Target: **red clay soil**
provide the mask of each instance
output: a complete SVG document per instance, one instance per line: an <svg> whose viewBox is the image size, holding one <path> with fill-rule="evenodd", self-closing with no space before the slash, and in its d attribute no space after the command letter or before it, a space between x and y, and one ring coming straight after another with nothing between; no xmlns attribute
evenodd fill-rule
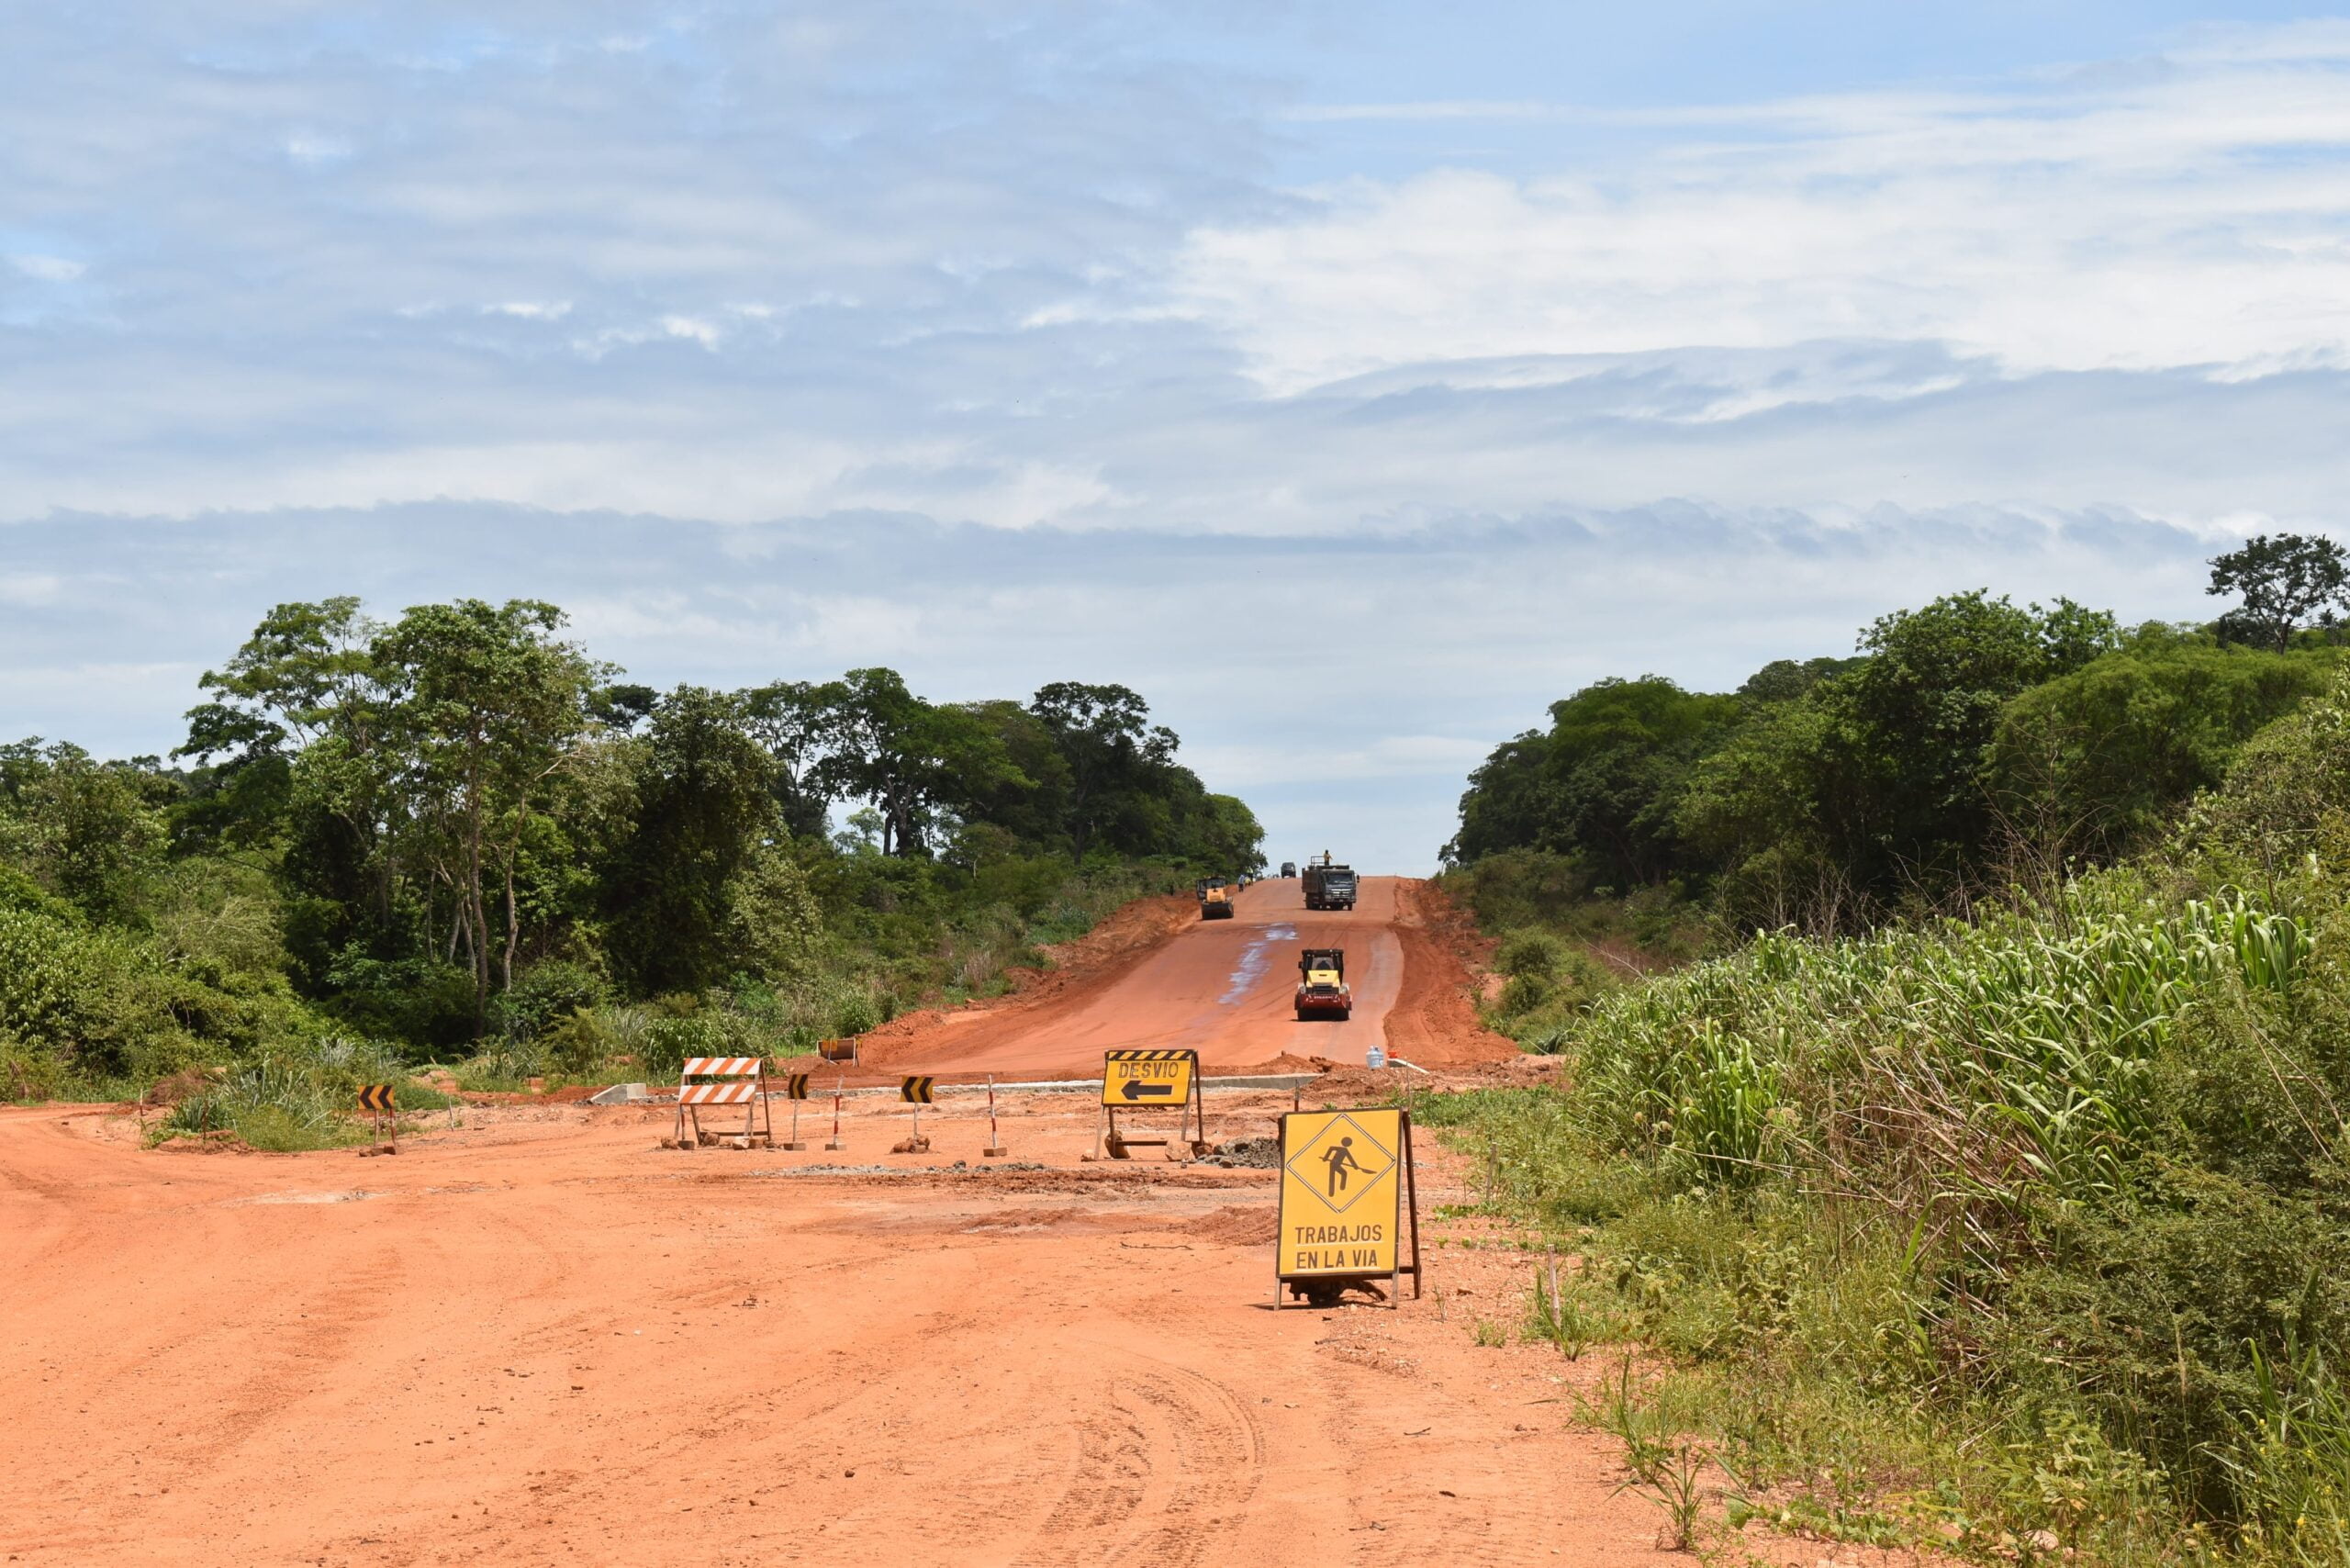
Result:
<svg viewBox="0 0 2350 1568"><path fill-rule="evenodd" d="M1281 1071L1314 1062L1360 1067L1372 1045L1424 1067L1508 1059L1518 1054L1514 1044L1480 1027L1470 997L1474 984L1456 938L1436 924L1449 913L1438 893L1416 879L1365 878L1359 904L1349 912L1307 912L1296 879L1268 879L1240 890L1232 920L1203 921L1191 900L1148 900L1120 913L1102 944L1070 953L1046 981L995 1004L912 1014L866 1038L866 1064L875 1078L895 1071L1035 1078L1097 1076L1104 1049L1192 1047L1209 1072ZM1299 950L1306 946L1344 947L1356 1006L1349 1020L1298 1021L1292 1007Z"/></svg>
<svg viewBox="0 0 2350 1568"><path fill-rule="evenodd" d="M1477 1342L1521 1320L1531 1264L1513 1248L1466 1249L1467 1163L1425 1137L1416 1152L1429 1289L1400 1306L1270 1312L1274 1170L1083 1162L1097 1111L1089 1093L1005 1095L999 1127L1016 1164L981 1159L988 1125L979 1095L950 1095L923 1115L930 1157L887 1156L909 1113L880 1093L849 1098L839 1153L822 1149L830 1124L802 1126L809 1151L662 1151L663 1110L548 1104L469 1108L462 1129L420 1126L395 1158L143 1150L131 1118L84 1108L0 1109L0 1381L10 1405L0 1456L0 1560L27 1568L609 1564L1065 1565L1272 1568L1438 1563L1595 1568L1694 1562L1656 1549L1657 1510L1619 1488L1618 1444L1576 1424L1574 1395L1598 1396L1614 1359ZM1211 1094L1211 1137L1263 1137L1288 1094ZM1749 1539L1777 1562L1884 1562L1874 1551Z"/></svg>
<svg viewBox="0 0 2350 1568"><path fill-rule="evenodd" d="M0 1110L0 1379L10 1406L0 1465L0 1552L10 1565L82 1565L755 1564L1309 1568L1428 1563L1592 1568L1693 1562L1658 1547L1659 1513L1622 1487L1619 1444L1575 1421L1615 1362L1516 1342L1533 1265L1476 1207L1471 1164L1426 1136L1414 1149L1427 1290L1384 1305L1271 1311L1277 1170L1090 1159L1099 1112L1091 1091L1001 1094L948 1093L922 1114L927 1154L892 1155L915 1111L878 1092L833 1103L802 1105L796 1149L664 1151L671 1110L511 1095L418 1118L395 1157L144 1149L134 1117L99 1107ZM1168 924L1163 902L1122 915L1048 985L1005 1006L916 1023L880 1047L1026 1072L1097 1070L1104 1040L1195 1041L1210 1065L1327 1063L1316 1103L1383 1100L1402 1079L1439 1089L1538 1081L1555 1068L1476 1030L1465 962L1421 885L1374 878L1355 913L1305 916L1292 883L1250 888L1234 922ZM1297 1025L1285 1006L1296 946L1345 945L1361 1008L1350 1025ZM1290 1093L1214 1091L1204 1130L1218 1144L1272 1134ZM1821 1547L1745 1533L1731 1560L1811 1565ZM1440 1063L1432 1078L1361 1066L1367 1045L1384 1040ZM1869 1567L1908 1560L1840 1544L1831 1561Z"/></svg>

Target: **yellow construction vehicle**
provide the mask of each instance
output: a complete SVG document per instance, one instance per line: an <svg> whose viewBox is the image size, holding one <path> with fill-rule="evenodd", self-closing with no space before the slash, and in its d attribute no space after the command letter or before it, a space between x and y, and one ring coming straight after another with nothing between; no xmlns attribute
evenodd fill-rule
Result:
<svg viewBox="0 0 2350 1568"><path fill-rule="evenodd" d="M1303 951L1299 962L1301 980L1294 997L1295 1014L1300 1021L1319 1018L1348 1019L1351 1012L1351 992L1344 979L1345 957L1343 950L1309 948Z"/></svg>
<svg viewBox="0 0 2350 1568"><path fill-rule="evenodd" d="M1228 919L1234 917L1233 890L1225 878L1207 879L1197 886L1203 919Z"/></svg>

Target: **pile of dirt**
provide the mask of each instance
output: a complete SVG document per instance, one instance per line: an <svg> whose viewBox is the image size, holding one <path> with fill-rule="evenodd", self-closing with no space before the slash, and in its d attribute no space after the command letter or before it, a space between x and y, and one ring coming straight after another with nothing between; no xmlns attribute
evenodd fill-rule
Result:
<svg viewBox="0 0 2350 1568"><path fill-rule="evenodd" d="M1234 1246L1261 1245L1275 1242L1279 1234L1278 1212L1269 1205L1244 1206L1226 1205L1182 1225L1181 1232L1205 1240Z"/></svg>
<svg viewBox="0 0 2350 1568"><path fill-rule="evenodd" d="M920 1035L946 1021L980 1013L1024 1010L1050 1001L1138 951L1156 946L1197 920L1196 903L1191 897L1178 894L1141 897L1120 907L1084 935L1040 949L1053 961L1051 969L1007 970L1013 990L1002 998L967 1002L957 1008L923 1008L910 1012L863 1036L866 1050L888 1046Z"/></svg>
<svg viewBox="0 0 2350 1568"><path fill-rule="evenodd" d="M1280 1163L1279 1139L1272 1137L1235 1139L1219 1146L1196 1163L1226 1168L1277 1169Z"/></svg>
<svg viewBox="0 0 2350 1568"><path fill-rule="evenodd" d="M1510 1059L1522 1054L1516 1043L1483 1026L1472 1000L1490 945L1437 884L1419 879L1398 882L1398 917L1393 929L1405 952L1403 990L1385 1025L1387 1055L1427 1068Z"/></svg>
<svg viewBox="0 0 2350 1568"><path fill-rule="evenodd" d="M1516 1053L1506 1059L1449 1065L1425 1075L1397 1067L1376 1070L1360 1068L1343 1069L1325 1075L1307 1090L1309 1095L1338 1101L1374 1102L1408 1091L1441 1092L1475 1089L1533 1087L1555 1082L1563 1068L1564 1058Z"/></svg>

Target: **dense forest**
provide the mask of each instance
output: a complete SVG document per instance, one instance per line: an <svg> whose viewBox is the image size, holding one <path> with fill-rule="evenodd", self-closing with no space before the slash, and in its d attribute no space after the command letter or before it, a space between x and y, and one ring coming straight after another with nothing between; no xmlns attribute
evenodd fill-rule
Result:
<svg viewBox="0 0 2350 1568"><path fill-rule="evenodd" d="M1602 680L1552 705L1550 726L1505 742L1472 776L1445 862L1461 867L1515 854L1554 904L1647 890L1701 904L1735 929L1858 930L1892 913L1964 912L1971 899L2072 866L2105 863L2152 845L2258 731L2330 687L2344 654L2333 613L2343 601L2338 546L2288 537L2257 542L2215 564L2215 591L2246 591L2246 605L2210 624L2121 626L2111 614L2060 599L2049 610L1972 590L1885 616L1862 632L1855 655L1774 660L1728 694L1693 693L1659 676Z"/></svg>
<svg viewBox="0 0 2350 1568"><path fill-rule="evenodd" d="M1734 1518L1762 1514L1826 1540L1919 1541L1985 1562L2350 1562L2350 700L2333 615L2344 599L2344 553L2325 541L2264 538L2214 563L2212 588L2243 602L2212 625L2134 629L2064 601L2046 610L1967 592L1875 622L1853 658L1773 664L1732 694L1692 694L1659 679L1600 683L1556 705L1551 728L1504 745L1472 782L1447 883L1480 913L1506 980L1488 1019L1562 1064L1555 1087L1425 1098L1419 1114L1486 1148L1492 1197L1585 1261L1530 1302L1525 1330L1576 1356L1595 1344L1643 1344L1653 1372L1625 1372L1601 1418L1619 1431L1638 1483L1670 1507L1718 1486Z"/></svg>
<svg viewBox="0 0 2350 1568"><path fill-rule="evenodd" d="M173 756L101 762L68 742L0 746L0 1091L108 1092L193 1070L236 1068L249 1100L286 1103L285 1088L406 1061L463 1058L483 1085L632 1064L639 1076L695 1049L804 1050L817 1036L867 1028L920 998L982 993L1125 897L1259 867L1260 829L1242 801L1206 790L1139 695L1120 686L1054 682L1023 701L928 702L884 667L735 691L635 686L566 637L559 610L537 601L423 604L382 622L342 599L278 606L203 686Z"/></svg>

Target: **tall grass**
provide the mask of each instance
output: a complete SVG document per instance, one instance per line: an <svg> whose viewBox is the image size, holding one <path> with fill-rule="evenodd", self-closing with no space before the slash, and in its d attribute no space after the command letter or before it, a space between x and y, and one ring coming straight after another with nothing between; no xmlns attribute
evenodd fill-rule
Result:
<svg viewBox="0 0 2350 1568"><path fill-rule="evenodd" d="M1974 1542L2053 1540L2092 1561L2157 1562L2203 1549L2279 1562L2337 1561L2350 1518L2350 1394L2333 1372L2350 1350L2350 1226L2333 1195L2350 1174L2335 1155L2350 1075L2350 974L2328 933L2345 917L2311 868L2268 900L2231 888L2181 900L2140 873L2104 873L1992 918L1823 943L1786 935L1597 997L1564 1027L1571 1088L1424 1100L1417 1114L1496 1149L1501 1201L1579 1245L1649 1344L1718 1382L1715 1439L1739 1472L1793 1487L1809 1512L1864 1539L1886 1527L1861 1498L1883 1494Z"/></svg>
<svg viewBox="0 0 2350 1568"><path fill-rule="evenodd" d="M156 1136L165 1138L226 1134L256 1149L285 1153L340 1147L361 1141L367 1134L354 1114L356 1090L362 1083L401 1082L407 1077L397 1048L385 1042L344 1036L330 1036L278 1050L239 1066L214 1083L182 1100L163 1119Z"/></svg>

